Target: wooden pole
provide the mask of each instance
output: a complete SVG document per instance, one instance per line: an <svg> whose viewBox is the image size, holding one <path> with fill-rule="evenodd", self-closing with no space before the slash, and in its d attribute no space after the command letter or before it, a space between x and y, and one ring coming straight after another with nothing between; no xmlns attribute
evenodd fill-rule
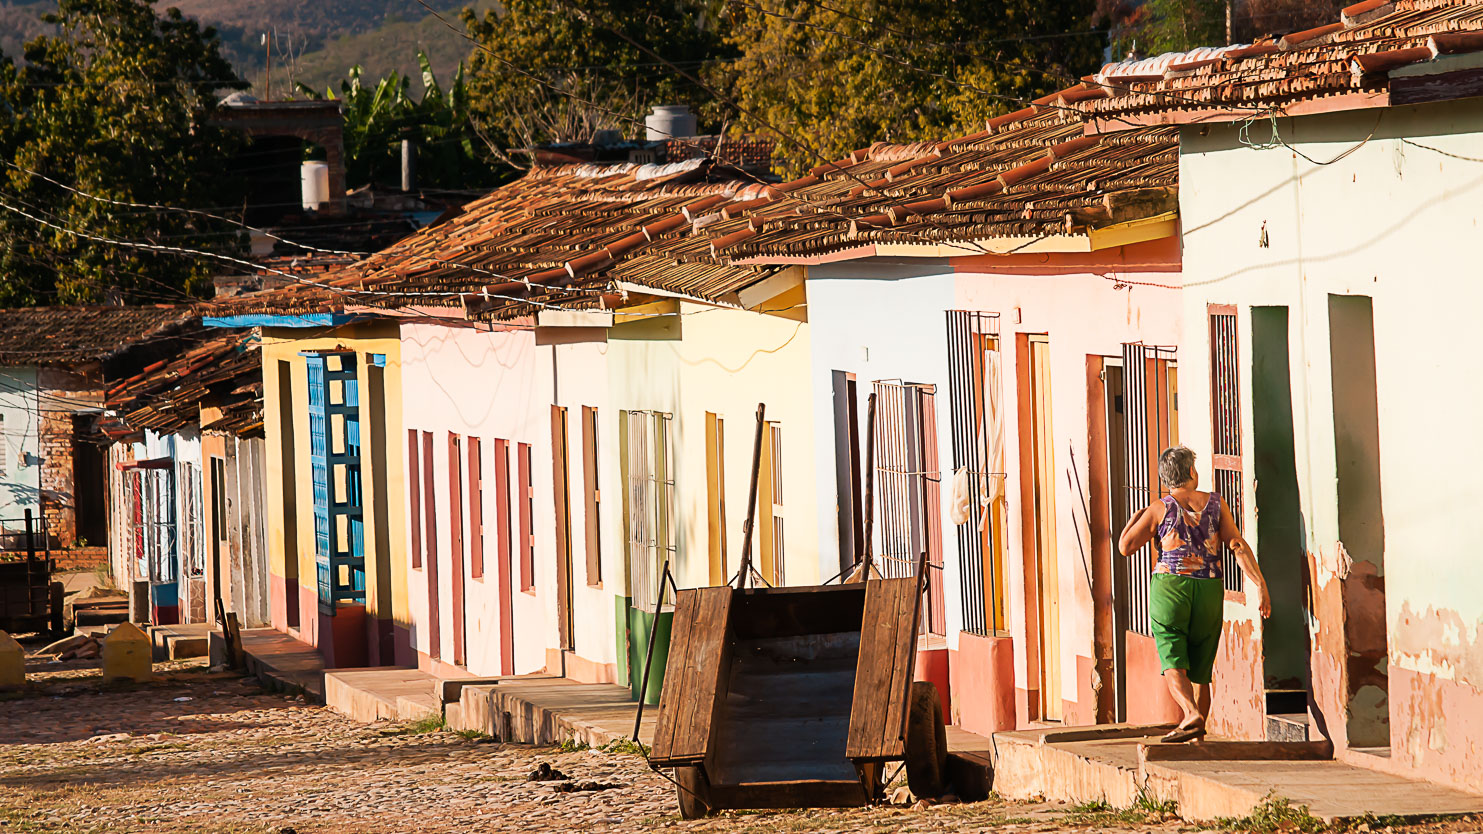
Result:
<svg viewBox="0 0 1483 834"><path fill-rule="evenodd" d="M873 557L873 539L874 505L873 495L875 448L874 440L877 394L873 392L868 396L865 472L865 479L863 495L864 513L860 559L862 581L869 580Z"/></svg>
<svg viewBox="0 0 1483 834"><path fill-rule="evenodd" d="M650 625L646 650L646 658L642 674L632 741L640 743L640 732L654 652L654 647L665 588L670 579L669 561L666 557L661 573L653 618Z"/></svg>
<svg viewBox="0 0 1483 834"><path fill-rule="evenodd" d="M759 403L757 411L757 424L754 442L754 448L747 513L743 529L743 548L738 576L738 589L745 588L750 577L752 568L752 536L755 520L760 471L763 435L765 424L765 404Z"/></svg>

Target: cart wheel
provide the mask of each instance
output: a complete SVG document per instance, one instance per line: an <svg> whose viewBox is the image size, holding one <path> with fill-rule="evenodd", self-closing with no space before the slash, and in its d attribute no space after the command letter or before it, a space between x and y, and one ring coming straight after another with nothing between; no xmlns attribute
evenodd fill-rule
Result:
<svg viewBox="0 0 1483 834"><path fill-rule="evenodd" d="M701 768L696 766L675 767L675 779L677 783L677 795L682 819L699 819L708 816L713 810L709 804L709 782Z"/></svg>
<svg viewBox="0 0 1483 834"><path fill-rule="evenodd" d="M934 683L918 681L911 685L908 721L905 742L905 767L910 790L916 797L937 798L945 792L947 763L947 742L940 697Z"/></svg>

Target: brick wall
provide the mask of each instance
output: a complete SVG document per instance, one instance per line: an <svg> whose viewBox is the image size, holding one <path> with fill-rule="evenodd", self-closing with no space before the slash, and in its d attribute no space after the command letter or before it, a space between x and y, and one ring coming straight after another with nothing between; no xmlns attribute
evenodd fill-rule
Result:
<svg viewBox="0 0 1483 834"><path fill-rule="evenodd" d="M43 409L39 435L40 455L43 460L41 471L41 507L53 542L63 547L70 547L75 540L74 490L73 477L73 423L71 411Z"/></svg>
<svg viewBox="0 0 1483 834"><path fill-rule="evenodd" d="M100 566L106 566L109 562L108 549L103 546L97 546L62 550L53 550L52 555L58 571L81 571L92 570Z"/></svg>

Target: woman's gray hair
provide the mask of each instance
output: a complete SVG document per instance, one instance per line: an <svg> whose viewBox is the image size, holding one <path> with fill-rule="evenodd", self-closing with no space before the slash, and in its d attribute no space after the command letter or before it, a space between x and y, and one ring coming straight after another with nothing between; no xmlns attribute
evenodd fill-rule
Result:
<svg viewBox="0 0 1483 834"><path fill-rule="evenodd" d="M1196 454L1186 446L1181 445L1166 449L1160 453L1158 460L1159 477L1164 484L1171 487L1187 482L1193 478Z"/></svg>

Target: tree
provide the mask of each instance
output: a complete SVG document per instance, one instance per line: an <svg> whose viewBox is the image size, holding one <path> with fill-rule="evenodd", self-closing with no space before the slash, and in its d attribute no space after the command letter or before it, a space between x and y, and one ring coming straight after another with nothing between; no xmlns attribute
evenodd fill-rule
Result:
<svg viewBox="0 0 1483 834"><path fill-rule="evenodd" d="M507 0L481 18L466 10L463 21L478 46L471 55L470 92L475 121L493 151L522 150L547 142L588 141L597 130L615 129L630 137L642 136L642 118L652 104L689 104L703 112L710 98L704 89L681 76L666 61L695 74L706 61L727 59L729 52L721 36L712 0L528 0ZM636 44L653 51L661 61Z"/></svg>
<svg viewBox="0 0 1483 834"><path fill-rule="evenodd" d="M439 188L467 188L499 184L502 178L486 158L470 118L468 93L463 65L459 64L447 90L443 91L425 51L416 52L424 90L421 100L410 97L411 78L394 71L369 88L362 81L362 67L354 66L340 86L348 183L352 188L369 183L396 182L400 168L400 147L402 139L412 140L418 150L417 177L421 186ZM313 99L337 98L333 89L321 94L299 83L296 91Z"/></svg>
<svg viewBox="0 0 1483 834"><path fill-rule="evenodd" d="M1099 0L1096 20L1108 26L1114 57L1121 58L1133 52L1147 57L1173 51L1186 51L1197 47L1252 42L1266 36L1285 34L1337 21L1344 3L1336 0Z"/></svg>
<svg viewBox="0 0 1483 834"><path fill-rule="evenodd" d="M129 300L175 300L202 287L223 265L212 258L153 252L91 240L78 235L224 253L240 252L246 240L232 225L184 213L123 207L73 193L41 177L106 199L163 206L198 207L233 204L234 195L219 174L242 138L211 123L219 90L245 87L220 54L216 34L170 10L158 16L148 0L61 0L56 11L43 19L58 27L56 34L40 36L26 44L22 64L0 55L0 162L0 199L0 258L0 304L81 303L120 297Z"/></svg>
<svg viewBox="0 0 1483 834"><path fill-rule="evenodd" d="M877 141L906 142L942 138L983 129L985 118L1023 107L1030 99L1073 84L1099 64L1101 39L1091 31L1092 0L1047 3L1040 0L730 0L726 39L740 53L737 61L712 64L707 75L735 104L736 130L771 136L777 141L779 172L792 175Z"/></svg>

